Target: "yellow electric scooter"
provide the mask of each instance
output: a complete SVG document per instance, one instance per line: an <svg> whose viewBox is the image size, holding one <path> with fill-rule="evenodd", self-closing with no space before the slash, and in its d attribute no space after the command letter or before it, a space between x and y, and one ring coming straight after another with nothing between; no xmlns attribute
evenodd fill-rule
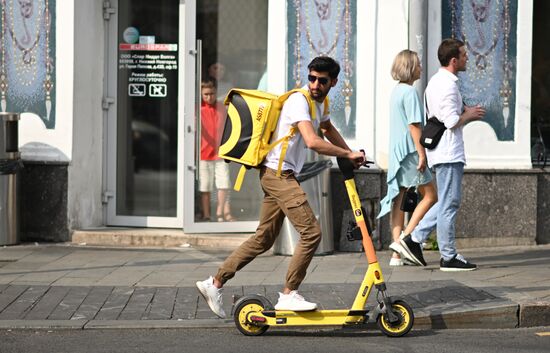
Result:
<svg viewBox="0 0 550 353"><path fill-rule="evenodd" d="M351 204L356 223L356 229L348 232L348 240L361 239L368 263L368 267L366 273L352 305L351 309L302 311L276 311L268 299L260 295L248 295L241 297L236 297L232 310L234 321L239 331L245 335L254 336L263 334L270 327L309 326L353 326L376 322L381 331L387 336L399 337L408 333L413 326L414 316L412 309L404 300L386 295L386 287L371 238L369 228L364 216L364 210L361 206L354 179L354 167L348 159L339 159L338 164L344 176L346 188ZM365 308L367 300L374 286L377 292L377 303L371 311Z"/></svg>

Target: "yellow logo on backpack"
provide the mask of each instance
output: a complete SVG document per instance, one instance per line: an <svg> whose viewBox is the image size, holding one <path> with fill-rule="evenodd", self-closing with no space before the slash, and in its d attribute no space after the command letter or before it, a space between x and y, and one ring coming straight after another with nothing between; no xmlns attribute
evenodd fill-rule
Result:
<svg viewBox="0 0 550 353"><path fill-rule="evenodd" d="M234 187L236 191L240 190L246 169L260 166L270 150L282 142L282 147L277 174L280 175L289 140L296 134L297 127L291 127L290 131L283 137L270 143L272 135L277 125L281 110L284 103L292 93L299 92L305 96L308 102L311 118L315 119L314 101L306 89L294 89L279 96L258 90L231 89L224 102L228 106L227 117L218 153L219 157L228 161L232 161L243 164L237 176ZM324 114L328 114L328 97L324 102Z"/></svg>

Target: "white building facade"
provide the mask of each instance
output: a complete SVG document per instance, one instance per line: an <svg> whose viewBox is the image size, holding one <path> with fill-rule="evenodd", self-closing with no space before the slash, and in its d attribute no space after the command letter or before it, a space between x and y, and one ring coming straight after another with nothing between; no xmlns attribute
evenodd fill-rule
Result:
<svg viewBox="0 0 550 353"><path fill-rule="evenodd" d="M36 0L20 1L2 0L3 50L2 68L8 88L3 90L3 110L21 112L19 139L25 168L22 174L22 238L61 241L70 240L73 230L106 227L174 228L189 233L212 233L253 232L256 228L262 194L255 171L248 172L241 193L232 192L229 198L234 222L217 222L215 194L211 196L212 220L204 221L198 189L201 122L199 115L201 79L214 74L207 69L213 64L224 65L225 75L217 77L220 92L228 87L263 89L277 94L306 83L307 63L316 55L331 55L343 65L339 83L331 94L333 120L353 149L364 149L376 163L378 198L383 196L389 137L389 96L395 84L389 73L394 54L407 47L418 52L423 61L424 75L417 85L419 93L439 66L436 53L439 42L450 35L467 41L470 58L467 76L460 77L468 104L480 103L489 107L488 119L468 125L464 132L468 162L465 181L465 201L462 225L475 218L476 230L464 237L476 242L492 242L496 236L484 222L518 218L521 226L507 233L502 244L547 242L542 235L546 228L538 202L548 196L541 189L550 182L546 172L532 166L532 79L534 11L536 0L463 1L459 0L193 0ZM507 193L515 185L525 190L523 202L504 197L510 203L502 206L494 195ZM379 226L381 239L386 237L384 220ZM231 164L232 181L239 167ZM491 195L479 195L479 190L492 190ZM472 206L474 199L485 200ZM492 210L486 215L479 208Z"/></svg>

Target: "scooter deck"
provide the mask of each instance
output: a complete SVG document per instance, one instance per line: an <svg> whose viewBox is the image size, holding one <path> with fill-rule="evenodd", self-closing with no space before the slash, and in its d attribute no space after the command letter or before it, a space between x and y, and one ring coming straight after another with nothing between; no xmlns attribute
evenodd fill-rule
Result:
<svg viewBox="0 0 550 353"><path fill-rule="evenodd" d="M368 319L368 310L355 310L344 309L340 310L325 310L303 311L288 311L284 310L276 311L262 311L263 316L266 317L266 324L273 327L280 326L296 326L335 325L357 324L366 322Z"/></svg>

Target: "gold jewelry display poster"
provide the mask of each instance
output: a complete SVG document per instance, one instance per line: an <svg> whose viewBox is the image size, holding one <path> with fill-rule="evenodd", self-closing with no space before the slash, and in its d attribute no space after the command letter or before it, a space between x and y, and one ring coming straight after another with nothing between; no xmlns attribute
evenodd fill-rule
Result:
<svg viewBox="0 0 550 353"><path fill-rule="evenodd" d="M471 106L479 104L486 108L487 113L483 120L493 128L499 141L513 141L515 125L516 72L517 34L517 0L442 0L442 30L443 38L457 38L465 43L469 57L466 71L459 73L460 90L465 103Z"/></svg>
<svg viewBox="0 0 550 353"><path fill-rule="evenodd" d="M36 114L40 117L48 129L55 128L55 15L55 0L0 0L1 11L0 18L1 25L0 50L0 109L4 112L28 112Z"/></svg>
<svg viewBox="0 0 550 353"><path fill-rule="evenodd" d="M289 89L307 84L307 65L315 57L323 55L332 57L340 63L341 69L338 84L329 92L331 120L345 138L355 138L356 122L355 108L356 100L354 92L355 80L356 36L355 24L356 20L356 2L351 0L288 0L287 7L288 29L288 75Z"/></svg>

